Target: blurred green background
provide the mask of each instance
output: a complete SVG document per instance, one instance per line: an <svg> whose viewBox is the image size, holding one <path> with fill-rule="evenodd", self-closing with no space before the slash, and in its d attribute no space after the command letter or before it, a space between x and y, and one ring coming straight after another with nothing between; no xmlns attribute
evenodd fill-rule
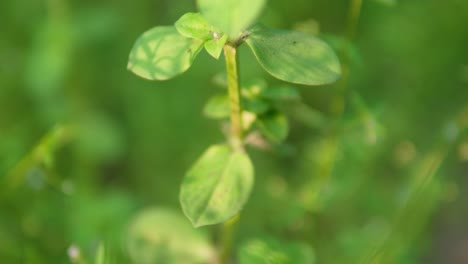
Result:
<svg viewBox="0 0 468 264"><path fill-rule="evenodd" d="M152 26L173 24L183 13L196 11L194 0L101 0L2 0L0 5L0 263L92 263L101 244L105 248L107 263L202 263L213 256L219 241L219 225L192 230L182 214L178 201L179 186L186 170L208 145L224 141L219 124L202 116L203 105L210 96L220 91L212 78L224 70L223 60L215 61L203 51L187 74L165 82L148 82L126 71L128 54L136 38ZM303 30L320 35L334 46L350 74L337 84L320 87L299 87L304 100L283 106L290 119L291 131L286 144L277 147L275 152L249 150L256 167L256 182L252 195L241 215L233 252L242 257L242 248L255 247L255 239L267 238L281 244L300 243L314 253L309 262L330 264L359 263L429 263L462 264L468 263L468 53L468 0L427 1L364 0L352 47L343 40L357 20L349 19L350 0L271 0L260 20L269 27ZM239 60L243 79L264 78L272 85L281 84L264 72L244 46Z"/></svg>

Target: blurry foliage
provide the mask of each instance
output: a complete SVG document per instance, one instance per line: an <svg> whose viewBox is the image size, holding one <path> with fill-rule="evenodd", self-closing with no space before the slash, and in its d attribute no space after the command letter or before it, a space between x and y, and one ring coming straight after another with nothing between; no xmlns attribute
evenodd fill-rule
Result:
<svg viewBox="0 0 468 264"><path fill-rule="evenodd" d="M194 229L182 214L176 211L158 208L152 208L138 214L132 221L129 228L127 240L127 246L130 257L133 263L139 263L143 264L150 263L210 263L214 261L215 257L215 252L205 234L198 229Z"/></svg>
<svg viewBox="0 0 468 264"><path fill-rule="evenodd" d="M191 229L178 204L178 190L185 170L206 145L224 139L214 125L203 117L203 103L218 90L213 79L223 62L215 62L204 53L196 63L208 67L195 67L171 82L152 83L139 79L126 71L127 53L139 32L156 24L170 24L188 10L195 10L194 1L115 1L18 0L0 2L0 263L70 263L70 253L78 252L87 263L139 263L133 250L140 252L137 257L174 257L174 251L194 249L181 247L191 236L202 249L191 253L211 257L217 244L218 228ZM320 88L300 89L302 100L279 105L290 117L291 133L284 144L275 148L276 157L252 150L258 173L252 196L240 220L235 246L239 262L257 257L247 252L284 256L309 247L317 263L466 263L462 241L468 237L467 217L468 155L468 54L466 47L468 40L468 2L461 0L437 1L364 1L359 25L352 45L343 43L347 25L348 1L296 0L292 1L270 1L263 17L265 24L284 29L296 28L307 33L324 35L335 48L349 47L349 77L344 93L341 84ZM265 74L245 48L240 50L245 80ZM281 82L264 75L270 87L282 86ZM129 234L136 230L144 239L137 241ZM174 209L147 209L155 206ZM336 116L337 109L343 109L343 114Z"/></svg>

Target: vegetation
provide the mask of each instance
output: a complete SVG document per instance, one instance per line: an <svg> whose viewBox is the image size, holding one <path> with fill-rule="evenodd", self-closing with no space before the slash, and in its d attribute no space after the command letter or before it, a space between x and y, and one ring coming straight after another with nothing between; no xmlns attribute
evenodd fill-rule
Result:
<svg viewBox="0 0 468 264"><path fill-rule="evenodd" d="M107 2L52 0L36 1L17 0L0 3L0 16L5 26L0 43L0 263L242 263L466 263L462 240L468 237L466 198L468 150L468 55L466 51L468 2L450 0L443 3L371 0L329 1L303 1L228 0ZM206 121L201 115L219 122Z"/></svg>

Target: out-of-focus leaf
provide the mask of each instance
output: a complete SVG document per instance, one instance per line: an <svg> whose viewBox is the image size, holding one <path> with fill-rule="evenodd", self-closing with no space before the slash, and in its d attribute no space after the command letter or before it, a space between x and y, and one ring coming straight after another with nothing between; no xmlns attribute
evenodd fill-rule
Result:
<svg viewBox="0 0 468 264"><path fill-rule="evenodd" d="M273 100L298 100L300 99L300 95L298 91L295 87L284 85L286 86L282 86L268 89L261 95L264 97Z"/></svg>
<svg viewBox="0 0 468 264"><path fill-rule="evenodd" d="M210 118L217 119L221 119L228 118L230 115L230 106L229 97L226 95L219 95L211 98L205 106L203 111L206 116Z"/></svg>
<svg viewBox="0 0 468 264"><path fill-rule="evenodd" d="M301 123L311 128L316 129L323 129L329 125L326 116L321 112L311 107L304 103L299 102L293 105L291 117L295 119Z"/></svg>
<svg viewBox="0 0 468 264"><path fill-rule="evenodd" d="M269 239L255 239L247 242L240 248L239 257L239 263L242 264L311 264L315 263L315 256L312 248L305 244L297 243L283 244L277 241Z"/></svg>
<svg viewBox="0 0 468 264"><path fill-rule="evenodd" d="M250 100L243 100L243 105L246 111L257 114L263 114L270 110L272 108L271 107L270 103L264 100L260 99L254 99Z"/></svg>
<svg viewBox="0 0 468 264"><path fill-rule="evenodd" d="M311 35L297 32L278 30L272 30L262 26L258 26L251 30L249 36L246 41L263 68L273 76L281 80L293 83L309 85L319 85L328 84L336 81L341 76L341 68L337 57L332 49L323 41Z"/></svg>
<svg viewBox="0 0 468 264"><path fill-rule="evenodd" d="M186 219L180 214L172 210L160 208L152 208L144 211L135 216L130 225L128 231L127 247L131 259L133 263L148 264L161 263L168 264L191 263L212 263L215 253L206 236L199 230L194 229Z"/></svg>
<svg viewBox="0 0 468 264"><path fill-rule="evenodd" d="M397 0L374 0L374 1L387 6L391 7L395 6L398 2Z"/></svg>
<svg viewBox="0 0 468 264"><path fill-rule="evenodd" d="M196 227L220 223L226 221L234 216L242 209L248 198L254 182L254 169L249 157L246 153L238 151L233 151L229 145L215 145L210 147L187 173L181 187L180 199L184 213Z"/></svg>
<svg viewBox="0 0 468 264"><path fill-rule="evenodd" d="M78 153L80 154L88 160L95 162L109 161L118 158L124 150L124 139L120 128L115 121L106 116L101 113L96 113L96 112L91 115L84 117L75 128L78 131L75 131L77 138L73 145Z"/></svg>
<svg viewBox="0 0 468 264"><path fill-rule="evenodd" d="M198 7L203 16L212 24L228 35L230 39L235 39L239 37L244 30L254 23L262 10L267 0L197 0Z"/></svg>
<svg viewBox="0 0 468 264"><path fill-rule="evenodd" d="M25 70L25 79L27 86L38 98L43 99L53 96L61 87L70 64L73 41L69 24L65 21L60 21L52 20L39 26L30 51Z"/></svg>
<svg viewBox="0 0 468 264"><path fill-rule="evenodd" d="M307 19L309 20L301 21L299 22L294 25L293 28L294 31L302 32L308 34L316 36L319 35L320 31L320 25L318 21L314 19Z"/></svg>
<svg viewBox="0 0 468 264"><path fill-rule="evenodd" d="M213 33L217 33L217 29L208 23L203 16L199 13L185 13L177 22L176 20L175 26L178 32L182 35L188 38L192 38L202 40L208 40L213 38Z"/></svg>
<svg viewBox="0 0 468 264"><path fill-rule="evenodd" d="M276 143L280 143L287 137L289 130L289 126L288 121L285 115L279 112L275 111L261 116L257 119L257 124L260 130L265 136L268 139Z"/></svg>
<svg viewBox="0 0 468 264"><path fill-rule="evenodd" d="M140 77L151 80L165 80L170 79L188 70L197 55L203 46L203 41L184 37L178 33L174 26L159 26L147 31L140 36L133 47L129 57L128 69Z"/></svg>

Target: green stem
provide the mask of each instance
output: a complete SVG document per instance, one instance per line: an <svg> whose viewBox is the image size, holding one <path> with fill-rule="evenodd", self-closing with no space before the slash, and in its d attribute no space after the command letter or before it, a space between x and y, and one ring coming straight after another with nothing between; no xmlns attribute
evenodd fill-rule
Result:
<svg viewBox="0 0 468 264"><path fill-rule="evenodd" d="M345 32L346 43L340 51L340 57L342 69L342 77L338 84L338 90L331 103L332 107L331 112L334 121L338 121L343 118L346 105L346 94L350 91L348 86L351 60L350 59L350 54L351 44L356 34L361 12L363 0L351 0L348 15L348 23ZM318 168L319 176L316 180L311 182L314 192L312 198L309 198L311 192L308 184L301 195L306 199L312 203L316 202L317 197L321 194L321 190L329 183L336 161L337 150L340 146L338 130L335 126L333 129L327 133L325 139L327 151L320 166Z"/></svg>
<svg viewBox="0 0 468 264"><path fill-rule="evenodd" d="M235 233L240 215L239 214L227 222L223 223L221 237L221 248L219 258L219 264L226 264L230 263L230 261L232 253L233 244Z"/></svg>
<svg viewBox="0 0 468 264"><path fill-rule="evenodd" d="M244 151L243 142L244 132L242 118L242 114L243 108L242 108L240 84L239 77L238 62L237 47L232 45L224 45L224 52L226 65L228 84L228 90L230 102L231 117L230 115L231 125L230 142L236 151ZM228 264L230 261L232 253L232 247L239 215L237 215L232 219L224 223L221 232L221 246L219 258L219 264Z"/></svg>
<svg viewBox="0 0 468 264"><path fill-rule="evenodd" d="M340 56L342 68L342 77L338 85L338 92L334 99L332 103L332 113L336 120L341 118L344 113L347 89L348 87L350 67L351 60L350 57L351 44L354 40L359 22L362 6L363 0L351 0L350 6L348 14L348 20L347 27L345 35L346 43L340 51Z"/></svg>
<svg viewBox="0 0 468 264"><path fill-rule="evenodd" d="M67 126L59 124L55 127L39 141L39 143L23 158L17 164L0 182L0 186L2 186L2 191L0 194L0 199L12 193L25 182L28 171L34 167L40 165L45 166L45 169L50 169L51 163L51 159L56 151L61 147L72 140L75 135L74 127L69 125ZM46 179L49 183L54 181L50 177Z"/></svg>
<svg viewBox="0 0 468 264"><path fill-rule="evenodd" d="M229 93L231 114L231 136L230 140L235 149L242 150L243 148L243 136L242 115L241 92L240 93L239 77L237 59L238 59L237 52L237 48L233 46L229 45L224 45L224 52L225 56L227 73Z"/></svg>
<svg viewBox="0 0 468 264"><path fill-rule="evenodd" d="M352 0L351 6L349 10L348 21L347 38L350 42L354 39L359 20L362 7L362 1L364 0Z"/></svg>

